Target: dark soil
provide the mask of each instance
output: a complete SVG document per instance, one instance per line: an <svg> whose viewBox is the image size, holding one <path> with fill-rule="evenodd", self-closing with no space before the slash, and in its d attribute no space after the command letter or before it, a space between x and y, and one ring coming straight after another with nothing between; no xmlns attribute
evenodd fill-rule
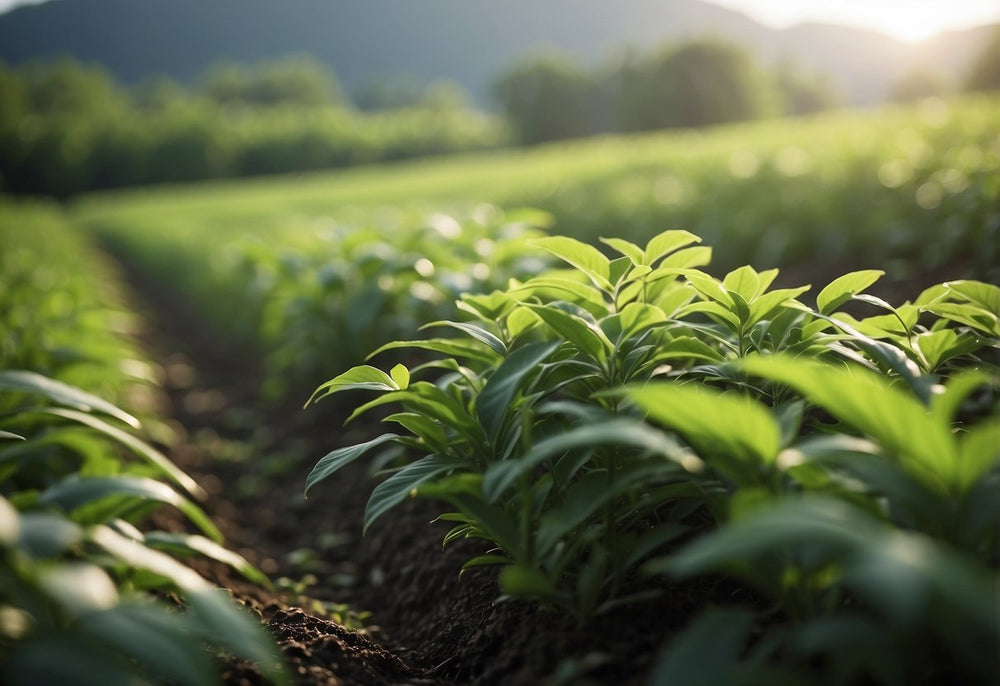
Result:
<svg viewBox="0 0 1000 686"><path fill-rule="evenodd" d="M391 511L362 538L361 516L373 483L363 466L353 465L303 498L305 475L327 451L370 435L378 427L342 428L344 414L333 403L309 408L271 406L258 397L260 363L255 355L212 333L166 293L133 273L126 274L149 324L142 341L152 359L163 367L164 415L170 417L177 437L170 448L173 459L211 494L203 506L225 534L227 543L277 582L273 589L252 584L226 567L199 561L194 567L258 613L279 642L300 684L643 684L666 638L685 624L707 601L725 605L745 594L723 584L664 586L660 599L629 606L580 626L561 612L524 601L499 600L495 572L480 567L458 577L462 562L477 553L471 542L440 547L445 525L429 523L442 511L436 503L414 499ZM262 680L249 664L227 663L224 676L229 684L260 684ZM180 517L160 514L155 524L168 529L185 526Z"/></svg>
<svg viewBox="0 0 1000 686"><path fill-rule="evenodd" d="M195 567L258 613L280 644L300 684L644 684L666 640L706 605L748 601L746 592L723 583L664 585L659 599L629 606L580 626L564 614L526 601L500 600L494 571L479 568L458 577L462 562L478 552L470 542L441 548L444 526L430 523L442 510L429 501L411 500L387 514L362 538L360 521L373 481L362 465L353 465L315 488L307 501L301 495L306 475L316 461L331 449L373 436L377 426L342 427L344 408L328 402L302 410L297 402L278 407L261 399L260 357L215 334L167 293L133 272L126 275L146 313L148 327L143 342L151 358L163 366L164 416L171 417L176 437L170 449L174 460L197 479L211 496L203 505L226 535L228 544L276 581L275 588L262 588L243 579L227 568L202 562ZM224 679L231 684L260 684L262 680L249 664L228 663ZM182 527L181 518L159 515L158 526Z"/></svg>

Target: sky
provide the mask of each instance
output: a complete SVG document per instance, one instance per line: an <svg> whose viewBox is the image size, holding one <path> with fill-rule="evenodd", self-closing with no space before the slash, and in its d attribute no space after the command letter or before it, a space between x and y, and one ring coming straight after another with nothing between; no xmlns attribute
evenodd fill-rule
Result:
<svg viewBox="0 0 1000 686"><path fill-rule="evenodd" d="M918 40L944 30L966 28L983 24L1000 22L1000 1L996 0L709 0L716 4L742 11L763 23L780 28L803 22L821 22L847 25L880 31L904 40Z"/></svg>
<svg viewBox="0 0 1000 686"><path fill-rule="evenodd" d="M1000 1L996 0L708 0L714 3L742 11L761 22L779 28L802 22L813 21L848 25L880 31L904 40L918 40L943 30L965 28L982 24L1000 22ZM0 0L0 13L14 6L42 0Z"/></svg>

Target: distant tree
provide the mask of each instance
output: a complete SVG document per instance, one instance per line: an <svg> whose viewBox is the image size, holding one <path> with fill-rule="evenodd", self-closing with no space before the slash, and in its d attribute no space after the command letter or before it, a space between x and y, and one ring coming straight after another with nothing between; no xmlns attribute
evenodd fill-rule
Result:
<svg viewBox="0 0 1000 686"><path fill-rule="evenodd" d="M32 112L41 115L71 115L77 118L101 116L119 112L128 105L128 97L118 87L108 72L100 67L85 65L68 57L51 62L30 62L19 68L19 75L27 92L28 105Z"/></svg>
<svg viewBox="0 0 1000 686"><path fill-rule="evenodd" d="M518 63L501 75L494 85L494 94L521 141L529 144L581 136L589 133L587 108L589 85L589 77L570 58L560 55L534 56Z"/></svg>
<svg viewBox="0 0 1000 686"><path fill-rule="evenodd" d="M160 76L144 81L133 89L133 103L138 109L149 112L162 112L191 100L192 95L185 87L172 79L164 76Z"/></svg>
<svg viewBox="0 0 1000 686"><path fill-rule="evenodd" d="M9 68L0 60L0 123L15 123L29 108L29 97L25 85L16 72Z"/></svg>
<svg viewBox="0 0 1000 686"><path fill-rule="evenodd" d="M953 89L952 85L940 74L928 69L918 69L906 73L892 88L889 95L889 100L896 102L907 102L929 97L948 95Z"/></svg>
<svg viewBox="0 0 1000 686"><path fill-rule="evenodd" d="M667 47L651 57L626 65L623 77L621 108L621 123L624 130L646 130L669 127L693 127L759 118L779 113L779 98L773 83L746 51L734 45L712 39L699 39L674 47Z"/></svg>
<svg viewBox="0 0 1000 686"><path fill-rule="evenodd" d="M828 78L822 75L809 73L796 64L788 60L782 60L775 69L774 77L782 102L783 113L790 115L801 115L833 108L838 105L838 98Z"/></svg>
<svg viewBox="0 0 1000 686"><path fill-rule="evenodd" d="M966 78L966 91L979 91L1000 89L1000 25L994 31L990 40L973 64Z"/></svg>
<svg viewBox="0 0 1000 686"><path fill-rule="evenodd" d="M363 111L377 111L398 109L415 105L424 97L426 88L424 82L416 76L401 73L388 75L377 75L367 79L352 91L352 99L357 108Z"/></svg>
<svg viewBox="0 0 1000 686"><path fill-rule="evenodd" d="M222 63L210 69L202 78L201 91L212 100L225 105L268 106L280 105L321 106L344 102L344 97L334 74L322 64L308 57L290 57L262 62L250 68L230 63Z"/></svg>
<svg viewBox="0 0 1000 686"><path fill-rule="evenodd" d="M471 109L471 99L467 91L457 81L442 79L433 82L426 87L416 105L424 108L441 111L456 110L466 110Z"/></svg>

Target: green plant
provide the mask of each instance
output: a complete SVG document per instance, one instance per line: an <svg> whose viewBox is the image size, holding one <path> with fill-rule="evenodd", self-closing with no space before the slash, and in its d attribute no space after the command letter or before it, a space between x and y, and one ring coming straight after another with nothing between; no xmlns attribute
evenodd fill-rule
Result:
<svg viewBox="0 0 1000 686"><path fill-rule="evenodd" d="M809 287L770 289L778 273L744 266L718 279L701 270L711 256L692 233L668 230L641 247L617 238L603 241L618 258L567 237L546 237L532 242L570 265L489 294L463 296L457 306L467 317L427 324L450 335L384 345L372 354L408 347L436 353L439 358L412 368L397 364L388 373L363 364L319 386L310 401L358 389L381 394L356 408L349 419L392 406L382 419L404 429L332 451L307 476L306 491L369 452L382 452L375 462L390 475L373 490L365 512L365 528L412 494L437 498L453 508L438 519L454 523L444 540L483 539L489 548L463 566L499 565L501 590L559 605L581 619L656 592L658 574L690 575L715 570L734 574L775 604L770 618L751 609L708 613L666 655L658 673L664 683L689 669L691 655L706 660L715 628L731 620L718 672L751 682L769 675L796 683L816 678L815 666L835 659L838 645L850 651L851 660L830 673L829 684L868 678L884 684L948 671L948 660L961 662L953 673L982 678L991 661L968 655L969 640L997 641L998 631L969 599L990 593L988 580L999 558L997 367L988 361L1000 347L997 329L1000 287L965 280L943 284L898 307L864 293L883 273L877 269L846 273L820 290L812 307L800 300ZM873 663L878 654L863 644L869 634L877 635L871 646L935 647L922 664ZM889 313L860 318L842 311L874 306ZM911 597L889 586L893 579L906 579L915 609L907 610ZM764 623L776 627L751 645L752 632ZM952 600L944 590L951 577L960 596ZM655 576L641 583L638 569ZM936 612L950 619L934 626Z"/></svg>
<svg viewBox="0 0 1000 686"><path fill-rule="evenodd" d="M198 506L163 482L168 480L198 495L198 485L147 444L111 422L137 426L133 416L94 396L29 371L0 370L0 384L5 410L0 416L0 490L0 610L3 614L0 635L4 683L27 684L41 680L70 682L82 675L107 684L141 678L197 684L217 683L217 672L203 643L255 662L268 677L283 683L288 679L274 645L257 620L173 556L204 556L229 565L259 584L268 580L241 557L221 546L221 534ZM140 531L135 525L163 504L178 508L204 535ZM184 611L173 609L144 592L172 590L182 594ZM110 438L142 458L138 470L103 441ZM41 396L45 402L26 404L21 398Z"/></svg>
<svg viewBox="0 0 1000 686"><path fill-rule="evenodd" d="M230 654L256 662L262 673L282 684L288 678L275 645L256 619L178 560L194 556L226 564L256 583L269 583L248 561L223 547L221 533L195 502L205 496L198 484L137 433L139 420L105 397L145 401L153 394L151 367L125 335L133 326L110 266L96 255L83 236L42 205L7 206L0 224L0 285L5 293L0 309L0 504L0 682L15 684L56 683L218 683L216 653ZM163 507L177 508L196 534L144 530L149 514ZM151 416L149 402L143 402L143 417Z"/></svg>

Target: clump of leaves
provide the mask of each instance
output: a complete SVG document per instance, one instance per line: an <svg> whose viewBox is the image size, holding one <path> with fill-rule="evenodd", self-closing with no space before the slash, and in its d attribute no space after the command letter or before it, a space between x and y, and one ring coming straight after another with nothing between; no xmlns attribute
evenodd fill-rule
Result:
<svg viewBox="0 0 1000 686"><path fill-rule="evenodd" d="M457 304L465 319L432 322L439 337L391 343L379 349L418 348L439 356L411 369L399 364L387 372L363 364L319 386L311 401L347 391L377 392L379 396L358 406L350 418L392 405L384 420L402 429L334 451L319 461L307 479L307 491L368 452L379 452L388 477L375 488L366 507L365 528L412 494L435 497L453 506L439 518L455 525L444 539L483 538L491 548L464 566L500 565L500 589L557 604L581 619L644 596L657 585L633 583L638 573L689 575L722 568L772 596L779 614L794 623L838 621L847 598L863 606L868 630L912 640L911 649L930 636L946 647L941 654L960 659L965 637L997 639L997 630L981 620L931 627L931 609L948 602L939 585L953 572L964 599L981 592L998 555L996 369L986 359L1000 347L1000 288L976 281L943 283L898 308L864 293L882 274L874 269L845 274L820 290L813 307L800 300L810 287L771 288L779 273L740 267L718 280L702 270L711 254L692 233L668 230L641 247L615 238L603 242L618 258L564 236L533 241L570 266L486 295L464 296ZM783 518L786 511L803 515L796 523L737 542L751 522ZM732 657L737 665L756 618L733 620ZM889 579L911 578L919 611L907 612ZM765 663L802 646L782 641L762 643ZM879 672L863 661L843 674L881 679L912 671ZM722 620L712 614L692 629L692 646ZM841 311L849 302L882 310L862 320ZM676 675L680 657L667 657L661 672ZM846 536L844 520L872 536ZM905 551L928 551L915 568ZM958 600L948 611L960 616L970 608ZM819 651L803 648L801 666ZM872 601L882 591L893 598Z"/></svg>
<svg viewBox="0 0 1000 686"><path fill-rule="evenodd" d="M274 644L257 620L176 558L199 555L227 564L258 584L268 580L241 557L223 547L221 533L192 499L203 495L196 482L129 430L139 424L132 415L89 393L29 371L0 370L0 396L4 409L0 420L0 546L0 674L5 684L72 683L83 673L97 683L125 683L138 679L207 685L218 682L218 670L205 645L254 661L268 677L285 684L288 677ZM153 510L166 504L179 509L202 534L194 535L140 530L135 526ZM177 591L186 609L178 612L143 591ZM107 441L125 448L140 460L128 463Z"/></svg>

